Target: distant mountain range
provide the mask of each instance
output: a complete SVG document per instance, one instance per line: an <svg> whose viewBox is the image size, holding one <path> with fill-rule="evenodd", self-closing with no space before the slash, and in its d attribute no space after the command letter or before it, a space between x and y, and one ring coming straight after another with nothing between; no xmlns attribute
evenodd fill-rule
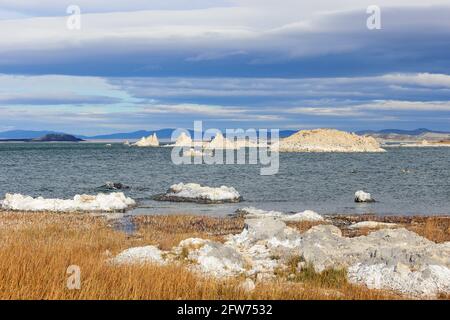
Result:
<svg viewBox="0 0 450 320"><path fill-rule="evenodd" d="M446 132L447 131L435 131L424 128L418 128L420 129L410 130L391 129L377 130L379 131L369 130L360 131L356 132L356 133L360 135L369 134L394 134L401 135L418 136L427 133L448 134L450 134L450 131Z"/></svg>
<svg viewBox="0 0 450 320"><path fill-rule="evenodd" d="M80 135L72 135L80 139L87 140L135 140L152 135L155 132L159 139L171 139L172 133L175 129L167 128L168 129L163 129L152 131L141 130L132 132L110 134L90 136ZM51 131L40 131L18 130L14 130L10 131L0 132L0 140L13 140L20 139L18 140L35 139L40 138L44 136L52 134L57 135L67 134L66 133ZM281 130L280 133L280 137L287 137L298 131L294 130ZM194 133L193 130L188 130L192 137Z"/></svg>
<svg viewBox="0 0 450 320"><path fill-rule="evenodd" d="M152 131L142 130L131 132L109 134L92 136L78 135L70 135L79 139L88 140L136 140L156 133L159 139L170 139L174 129L168 128ZM41 138L50 135L67 135L66 133L51 131L41 131L19 130L12 130L10 131L0 132L0 140L28 140ZM412 130L388 129L374 131L376 130L366 130L355 132L361 135L367 134L372 135L386 135L391 134L400 135L417 136L429 133L442 134L450 134L450 131L447 132L443 131L435 131L423 128ZM280 130L280 138L288 137L298 131L296 130ZM192 130L188 130L192 136L195 131Z"/></svg>

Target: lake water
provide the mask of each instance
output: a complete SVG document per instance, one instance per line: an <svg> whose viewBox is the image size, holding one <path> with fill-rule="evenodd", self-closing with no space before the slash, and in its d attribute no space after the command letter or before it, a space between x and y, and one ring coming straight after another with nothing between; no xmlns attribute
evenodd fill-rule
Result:
<svg viewBox="0 0 450 320"><path fill-rule="evenodd" d="M98 187L109 181L120 182L132 188L123 192L139 202L139 206L130 213L144 214L183 213L218 215L230 214L240 207L253 206L258 208L294 212L310 209L322 213L373 213L384 215L419 214L423 215L450 214L450 148L389 148L387 153L280 153L280 170L276 176L260 176L260 165L174 165L171 161L171 148L132 148L117 144L107 147L102 143L0 143L0 200L6 192L46 197L69 198L81 193L94 194L98 192ZM194 182L211 186L227 185L235 187L245 199L243 203L226 205L201 205L185 203L158 202L150 200L151 196L165 191L170 185L179 182ZM354 192L361 189L370 192L377 202L369 204L357 204L353 202Z"/></svg>

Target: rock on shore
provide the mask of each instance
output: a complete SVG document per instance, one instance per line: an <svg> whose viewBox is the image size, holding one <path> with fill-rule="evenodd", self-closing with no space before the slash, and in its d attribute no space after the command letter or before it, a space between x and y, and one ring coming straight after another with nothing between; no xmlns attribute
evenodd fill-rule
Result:
<svg viewBox="0 0 450 320"><path fill-rule="evenodd" d="M245 207L237 210L236 212L238 215L242 215L248 218L274 218L279 219L283 221L297 221L295 222L307 221L311 222L318 221L324 221L323 216L311 210L306 210L302 212L291 214L275 211L267 211L259 209L252 207Z"/></svg>
<svg viewBox="0 0 450 320"><path fill-rule="evenodd" d="M200 184L192 183L185 184L183 183L179 183L171 186L165 194L155 196L153 200L162 201L185 202L193 202L205 204L233 203L240 202L242 198L236 189L232 187L222 186L217 188L205 186L201 186Z"/></svg>
<svg viewBox="0 0 450 320"><path fill-rule="evenodd" d="M88 211L103 212L121 211L133 206L136 204L134 200L125 196L125 194L121 192L106 194L100 193L96 195L77 195L72 199L48 199L41 197L34 198L30 196L26 196L21 194L6 194L1 207L6 210L31 211L71 212L84 212Z"/></svg>
<svg viewBox="0 0 450 320"><path fill-rule="evenodd" d="M281 152L384 152L385 150L381 148L379 143L372 137L367 137L333 129L316 129L312 130L302 130L296 133L291 136L281 140L278 144L273 144L272 149Z"/></svg>
<svg viewBox="0 0 450 320"><path fill-rule="evenodd" d="M196 238L185 239L170 251L155 252L152 248L149 253L156 263L160 263L159 257L164 257L166 263L185 261L191 269L211 276L220 277L241 276L258 281L276 278L276 272L287 268L293 257L299 257L298 271L310 263L317 272L332 269L346 268L349 282L366 285L370 288L393 290L409 296L434 297L441 293L450 295L450 242L437 244L403 228L379 230L365 236L351 238L343 237L339 228L331 225L322 225L316 226L303 233L287 226L283 221L271 218L259 218L245 220L245 229L239 234L227 236L224 243ZM141 253L138 249L136 260L142 261ZM124 253L118 256L120 260Z"/></svg>

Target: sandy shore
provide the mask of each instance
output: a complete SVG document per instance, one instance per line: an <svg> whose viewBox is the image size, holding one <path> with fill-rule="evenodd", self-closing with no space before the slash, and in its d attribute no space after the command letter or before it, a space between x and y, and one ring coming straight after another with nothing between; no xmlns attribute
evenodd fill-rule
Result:
<svg viewBox="0 0 450 320"><path fill-rule="evenodd" d="M107 261L123 250L132 247L150 245L158 246L162 250L171 248L186 238L200 238L223 242L226 235L240 233L244 225L244 219L240 217L217 218L185 215L155 216L136 216L131 219L136 224L136 233L127 234L116 229L117 221L83 214L28 213L19 212L0 212L0 298L41 299L231 299L390 299L405 298L395 293L378 290L370 290L363 286L348 283L344 271L332 270L319 274L307 269L292 276L293 271L281 272L273 279L256 283L255 289L249 292L242 287L243 278L219 279L199 275L188 270L182 261L178 264L161 266L152 264L133 266L113 266ZM450 240L450 217L383 217L361 216L335 216L329 221L341 229L344 235L352 237L373 231L368 229L353 230L348 228L351 223L370 219L382 222L397 223L433 241L441 242ZM66 286L67 277L66 270L69 265L80 266L82 277L81 290L69 290ZM303 232L319 223L303 222L290 222L288 225Z"/></svg>

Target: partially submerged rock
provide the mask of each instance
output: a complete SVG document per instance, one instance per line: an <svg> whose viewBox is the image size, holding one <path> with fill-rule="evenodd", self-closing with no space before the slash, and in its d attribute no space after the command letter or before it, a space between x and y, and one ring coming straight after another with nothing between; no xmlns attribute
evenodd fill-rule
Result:
<svg viewBox="0 0 450 320"><path fill-rule="evenodd" d="M120 192L107 194L101 193L94 195L77 195L72 199L48 199L41 197L34 198L30 196L26 196L19 194L6 194L3 202L2 203L2 208L7 210L30 211L72 212L103 212L122 211L137 204L133 199L126 197L124 193Z"/></svg>
<svg viewBox="0 0 450 320"><path fill-rule="evenodd" d="M107 181L103 186L99 187L100 189L111 190L117 190L130 189L130 187L119 182L113 182Z"/></svg>
<svg viewBox="0 0 450 320"><path fill-rule="evenodd" d="M206 204L233 203L239 202L243 199L238 192L232 187L223 186L216 188L204 186L193 183L183 184L185 183L179 183L171 186L165 194L155 196L154 199L160 201L187 202L193 202Z"/></svg>
<svg viewBox="0 0 450 320"><path fill-rule="evenodd" d="M356 192L355 193L355 202L360 203L368 203L375 202L375 201L372 197L370 193L367 193L361 190L360 190Z"/></svg>
<svg viewBox="0 0 450 320"><path fill-rule="evenodd" d="M183 157L202 157L205 155L211 155L209 152L203 151L199 149L193 148L188 149L190 150L183 150Z"/></svg>

